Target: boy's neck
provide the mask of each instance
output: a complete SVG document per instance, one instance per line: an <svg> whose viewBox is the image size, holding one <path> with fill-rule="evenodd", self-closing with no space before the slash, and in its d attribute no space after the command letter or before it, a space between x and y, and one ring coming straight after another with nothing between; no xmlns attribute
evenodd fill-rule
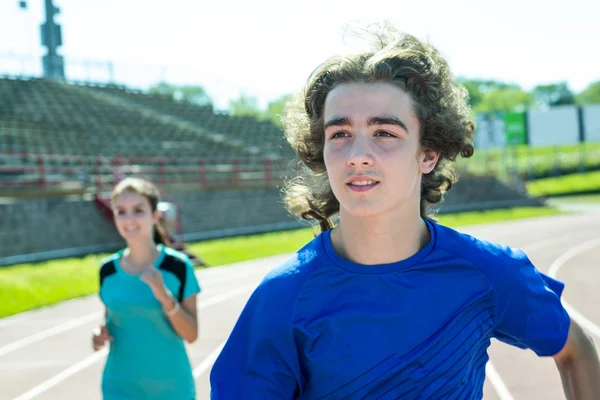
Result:
<svg viewBox="0 0 600 400"><path fill-rule="evenodd" d="M430 234L426 223L421 217L419 212L401 212L393 216L388 215L365 218L353 216L340 209L340 225L331 232L331 239L333 248L341 257L355 263L367 265L374 265L398 262L406 259L414 255L430 241Z"/></svg>

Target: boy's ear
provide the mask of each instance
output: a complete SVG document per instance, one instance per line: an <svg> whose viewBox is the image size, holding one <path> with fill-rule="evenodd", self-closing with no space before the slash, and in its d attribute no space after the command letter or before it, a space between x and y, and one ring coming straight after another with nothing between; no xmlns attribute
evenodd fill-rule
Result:
<svg viewBox="0 0 600 400"><path fill-rule="evenodd" d="M421 155L420 162L420 169L423 174L427 174L431 172L435 167L439 158L439 152L431 150L423 150Z"/></svg>

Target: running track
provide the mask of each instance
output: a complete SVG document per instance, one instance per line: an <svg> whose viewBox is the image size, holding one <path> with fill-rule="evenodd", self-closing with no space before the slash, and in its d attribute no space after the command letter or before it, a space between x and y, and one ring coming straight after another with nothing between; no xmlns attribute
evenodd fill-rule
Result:
<svg viewBox="0 0 600 400"><path fill-rule="evenodd" d="M95 295L0 320L0 400L54 399L67 400L77 399L100 400L99 381L105 357L105 352L93 353L90 344L90 334L100 321L100 303ZM575 214L474 227L463 231L488 239L523 248L541 271L551 274L566 282L563 302L594 338L600 349L600 294L597 289L600 282L600 212L579 210ZM197 383L198 399L209 399L208 373L214 360L251 291L270 268L284 260L288 256L277 256L269 258L199 271L198 276L204 292L199 297L199 313L201 324L201 338L189 347ZM559 376L551 359L539 359L532 352L510 347L494 340L489 350L491 360L484 389L484 399L505 400L564 399Z"/></svg>

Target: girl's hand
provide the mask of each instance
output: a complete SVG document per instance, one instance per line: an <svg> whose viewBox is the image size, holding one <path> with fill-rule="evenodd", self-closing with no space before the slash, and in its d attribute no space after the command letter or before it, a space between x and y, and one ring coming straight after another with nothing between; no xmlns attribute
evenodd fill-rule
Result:
<svg viewBox="0 0 600 400"><path fill-rule="evenodd" d="M95 351L101 350L100 349L105 346L106 342L112 342L113 339L105 325L101 325L100 327L93 331L92 341L93 349Z"/></svg>
<svg viewBox="0 0 600 400"><path fill-rule="evenodd" d="M158 269L152 267L147 270L141 275L140 279L148 285L151 289L156 299L163 305L168 304L172 302L172 297L165 287L162 275Z"/></svg>

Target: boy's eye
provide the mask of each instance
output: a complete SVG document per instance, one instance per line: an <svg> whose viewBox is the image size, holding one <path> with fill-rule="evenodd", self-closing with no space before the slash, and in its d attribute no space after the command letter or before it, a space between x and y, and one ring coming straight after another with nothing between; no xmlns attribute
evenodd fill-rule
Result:
<svg viewBox="0 0 600 400"><path fill-rule="evenodd" d="M377 130L376 135L380 136L389 137L395 137L395 135L389 132L385 131L378 131Z"/></svg>
<svg viewBox="0 0 600 400"><path fill-rule="evenodd" d="M332 139L342 137L347 136L347 133L342 131L334 133L331 137Z"/></svg>

